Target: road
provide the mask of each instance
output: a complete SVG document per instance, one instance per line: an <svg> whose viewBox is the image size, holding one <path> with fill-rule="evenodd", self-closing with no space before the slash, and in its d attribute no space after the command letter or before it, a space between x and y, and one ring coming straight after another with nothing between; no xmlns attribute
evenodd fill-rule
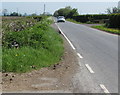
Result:
<svg viewBox="0 0 120 95"><path fill-rule="evenodd" d="M108 33L95 29L91 28L81 24L77 24L70 22L66 21L65 23L57 23L57 24L62 31L68 38L74 46L77 53L78 53L84 58L80 58L80 63L84 71L81 70L80 74L78 75L80 79L80 84L84 90L84 93L89 92L91 92L90 91L86 91L94 87L94 90L98 88L99 89L98 91L99 93L100 89L104 92L107 90L108 91L111 93L118 93L118 36L113 34ZM103 84L104 86L105 87L101 87L100 84ZM94 73L90 72L90 71L91 68ZM97 93L97 89L96 91L91 91L92 92ZM86 66L89 65L89 67ZM90 69L89 68L90 66ZM84 74L81 74L82 73ZM80 76L81 75L83 76Z"/></svg>

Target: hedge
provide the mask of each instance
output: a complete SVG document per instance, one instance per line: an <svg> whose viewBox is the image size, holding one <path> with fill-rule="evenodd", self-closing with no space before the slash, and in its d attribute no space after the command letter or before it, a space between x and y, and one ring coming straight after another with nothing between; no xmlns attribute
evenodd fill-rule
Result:
<svg viewBox="0 0 120 95"><path fill-rule="evenodd" d="M100 22L101 21L107 24L105 25L110 28L119 28L120 30L120 13L116 13L118 14L103 14L89 15L83 15L73 16L73 18L71 19L77 20L75 21L85 23L89 21L92 22L98 22L96 21Z"/></svg>
<svg viewBox="0 0 120 95"><path fill-rule="evenodd" d="M118 14L111 14L109 17L109 22L107 24L108 27L111 28L119 28L120 30L120 13Z"/></svg>
<svg viewBox="0 0 120 95"><path fill-rule="evenodd" d="M99 14L101 15L97 14L95 15L82 15L74 16L73 19L79 22L85 23L89 21L93 22L95 20L102 20L110 18L109 17L109 15L105 14Z"/></svg>

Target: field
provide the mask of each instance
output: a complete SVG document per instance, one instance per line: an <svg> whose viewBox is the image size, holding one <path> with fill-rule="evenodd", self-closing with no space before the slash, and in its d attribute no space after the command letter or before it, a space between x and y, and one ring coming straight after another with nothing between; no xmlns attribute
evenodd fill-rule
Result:
<svg viewBox="0 0 120 95"><path fill-rule="evenodd" d="M21 18L15 18L11 19L7 18L6 20L4 17L2 28L3 28L2 33L3 37L2 35L2 72L14 72L21 73L29 71L36 69L39 69L43 67L47 67L53 64L55 64L61 60L61 55L62 57L64 49L63 46L63 41L62 39L56 31L52 28L50 26L52 23L52 21L47 19L49 17L23 17Z"/></svg>

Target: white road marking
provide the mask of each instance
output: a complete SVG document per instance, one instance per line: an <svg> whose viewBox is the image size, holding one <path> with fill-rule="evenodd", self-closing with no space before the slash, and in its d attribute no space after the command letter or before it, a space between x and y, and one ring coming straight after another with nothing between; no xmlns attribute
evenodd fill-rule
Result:
<svg viewBox="0 0 120 95"><path fill-rule="evenodd" d="M57 26L59 30L62 34L67 40L73 49L75 50L75 48L68 38L66 36L59 27L56 23L55 23ZM103 84L100 84L100 86L104 91L106 93L110 93L107 89ZM85 65L90 72L91 73L95 73L92 69L88 64L85 64ZM83 57L78 53L77 54L82 60Z"/></svg>
<svg viewBox="0 0 120 95"><path fill-rule="evenodd" d="M103 84L100 84L100 86L104 91L106 93L110 93Z"/></svg>
<svg viewBox="0 0 120 95"><path fill-rule="evenodd" d="M77 53L77 54L82 60L83 56L82 58L81 54Z"/></svg>
<svg viewBox="0 0 120 95"><path fill-rule="evenodd" d="M62 31L56 23L55 23L57 26L62 35L64 36L69 43L73 49L74 51L75 49L75 48L71 42L67 37Z"/></svg>
<svg viewBox="0 0 120 95"><path fill-rule="evenodd" d="M92 69L88 64L85 64L85 65L90 72L91 73L95 73Z"/></svg>

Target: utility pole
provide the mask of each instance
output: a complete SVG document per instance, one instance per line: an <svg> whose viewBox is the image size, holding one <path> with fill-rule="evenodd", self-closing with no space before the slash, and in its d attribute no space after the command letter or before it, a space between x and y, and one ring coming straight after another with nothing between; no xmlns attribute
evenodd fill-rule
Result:
<svg viewBox="0 0 120 95"><path fill-rule="evenodd" d="M43 13L45 16L45 11L46 7L44 3L44 13Z"/></svg>
<svg viewBox="0 0 120 95"><path fill-rule="evenodd" d="M19 16L18 11L18 7L17 9L17 13Z"/></svg>
<svg viewBox="0 0 120 95"><path fill-rule="evenodd" d="M18 12L18 7L17 9L17 14Z"/></svg>

